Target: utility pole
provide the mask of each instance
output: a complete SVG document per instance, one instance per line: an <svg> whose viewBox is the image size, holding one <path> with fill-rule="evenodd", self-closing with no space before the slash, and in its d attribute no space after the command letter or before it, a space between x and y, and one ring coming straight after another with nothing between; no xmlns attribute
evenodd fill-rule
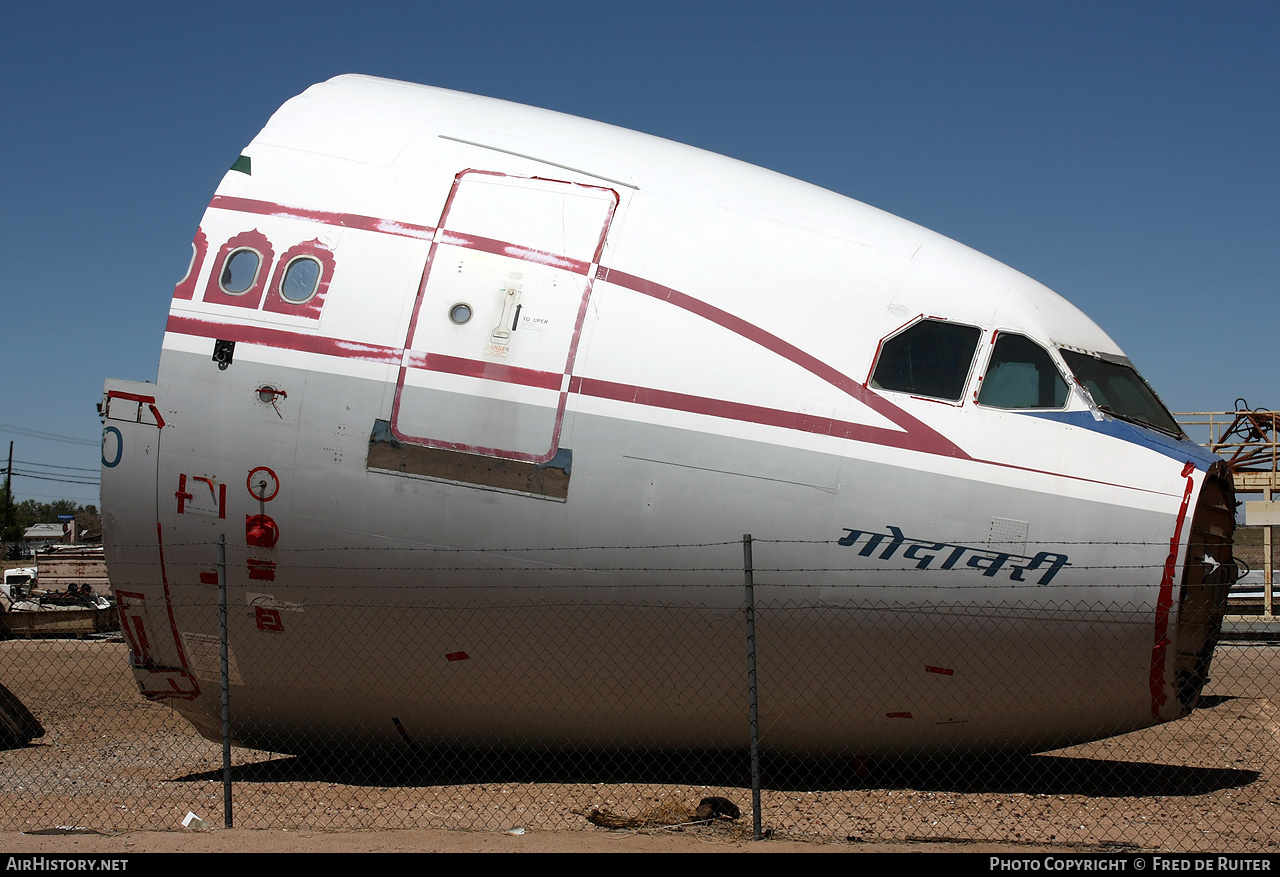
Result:
<svg viewBox="0 0 1280 877"><path fill-rule="evenodd" d="M5 473L5 517L4 526L0 533L0 553L7 554L7 546L5 542L5 535L11 527L13 518L12 511L12 498L11 479L13 460L13 442L11 439L9 450L8 461Z"/></svg>

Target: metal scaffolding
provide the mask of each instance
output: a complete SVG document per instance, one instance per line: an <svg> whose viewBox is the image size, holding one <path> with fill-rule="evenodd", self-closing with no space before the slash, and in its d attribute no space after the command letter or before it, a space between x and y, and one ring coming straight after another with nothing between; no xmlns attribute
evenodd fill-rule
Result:
<svg viewBox="0 0 1280 877"><path fill-rule="evenodd" d="M1274 618L1273 570L1275 565L1273 527L1280 512L1280 504L1274 501L1280 485L1280 411L1249 408L1243 399L1237 399L1235 411L1219 412L1187 412L1174 415L1187 434L1225 460L1232 473L1236 495L1262 493L1262 502L1247 502L1245 524L1261 526L1263 538L1263 617L1269 620Z"/></svg>

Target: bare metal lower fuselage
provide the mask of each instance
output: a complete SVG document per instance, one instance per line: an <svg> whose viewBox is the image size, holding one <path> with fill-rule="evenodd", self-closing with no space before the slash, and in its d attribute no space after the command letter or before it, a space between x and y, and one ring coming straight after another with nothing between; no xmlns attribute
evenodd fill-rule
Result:
<svg viewBox="0 0 1280 877"><path fill-rule="evenodd" d="M229 479L227 515L119 516L107 505L113 583L137 651L137 673L145 692L172 705L211 738L220 734L215 572L217 535L226 533L234 735L247 745L283 750L332 745L472 744L705 747L742 745L746 739L746 649L741 532L755 535L756 622L763 743L779 750L867 753L1053 748L1138 728L1186 714L1203 680L1227 585L1190 588L1157 585L1170 548L1152 536L1176 528L1175 517L856 460L798 459L797 470L831 464L841 480L831 489L652 459L677 455L685 442L727 461L766 450L607 418L579 418L569 501L562 502L366 467L378 394L318 391L324 378L270 369L273 379L309 389L296 421L242 426L259 447L296 448L293 466L272 458L281 487L273 512L298 550L244 546L243 520L261 510L240 479ZM168 450L185 438L181 408L164 403L165 385L149 386L167 411L165 428L108 420L141 455L124 456L108 476L112 491L136 491L138 509L187 471L246 472L265 457L214 460ZM992 525L1019 515L1057 524L1068 537L1013 546L992 540ZM191 422L236 423L240 393ZM329 417L341 425L321 440L298 439L306 423ZM249 392L264 379L252 363L234 365L236 383ZM166 355L166 369L210 369L209 362ZM1070 558L1060 570L1032 560L1046 547ZM1179 676L1178 652L1189 646L1197 672ZM255 579L255 560L273 563L273 580ZM650 449L646 460L625 453L632 442ZM983 571L1001 553L1008 555L996 576ZM951 569L941 565L967 545Z"/></svg>

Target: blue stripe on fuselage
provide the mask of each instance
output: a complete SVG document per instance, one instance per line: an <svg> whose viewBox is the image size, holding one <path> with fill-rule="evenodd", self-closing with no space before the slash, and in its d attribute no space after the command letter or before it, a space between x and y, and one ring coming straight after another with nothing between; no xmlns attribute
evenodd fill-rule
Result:
<svg viewBox="0 0 1280 877"><path fill-rule="evenodd" d="M1197 469L1206 470L1219 458L1206 449L1188 440L1180 440L1154 430L1141 427L1106 415L1100 420L1096 419L1091 411L1071 411L1067 412L1022 412L1034 416L1048 419L1097 432L1151 449L1181 462L1191 461Z"/></svg>

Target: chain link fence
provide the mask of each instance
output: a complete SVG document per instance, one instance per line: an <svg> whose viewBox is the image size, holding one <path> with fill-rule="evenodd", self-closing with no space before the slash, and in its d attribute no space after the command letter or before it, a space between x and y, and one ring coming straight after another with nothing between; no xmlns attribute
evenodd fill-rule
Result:
<svg viewBox="0 0 1280 877"><path fill-rule="evenodd" d="M846 584L855 570L770 566L771 543L755 542L755 569L744 566L742 543L588 549L535 562L529 552L348 551L340 584L315 585L333 566L333 554L300 552L269 568L228 547L226 567L236 572L225 609L230 745L223 765L219 577L216 545L169 546L164 576L151 580L137 561L137 581L112 581L126 635L0 641L0 682L40 721L44 735L0 751L0 829L26 831L76 827L105 831L176 829L189 810L218 826L232 816L237 827L339 830L425 827L493 831L692 830L749 839L756 815L764 835L840 843L947 841L1095 848L1254 851L1280 850L1280 718L1277 714L1280 649L1259 638L1219 642L1202 695L1188 717L1129 732L1182 708L1150 679L1168 646L1168 666L1194 667L1176 648L1217 636L1217 630L1161 629L1159 588L1075 588L1004 579L960 590L923 575L915 587ZM753 804L751 696L758 703L759 807Z"/></svg>

